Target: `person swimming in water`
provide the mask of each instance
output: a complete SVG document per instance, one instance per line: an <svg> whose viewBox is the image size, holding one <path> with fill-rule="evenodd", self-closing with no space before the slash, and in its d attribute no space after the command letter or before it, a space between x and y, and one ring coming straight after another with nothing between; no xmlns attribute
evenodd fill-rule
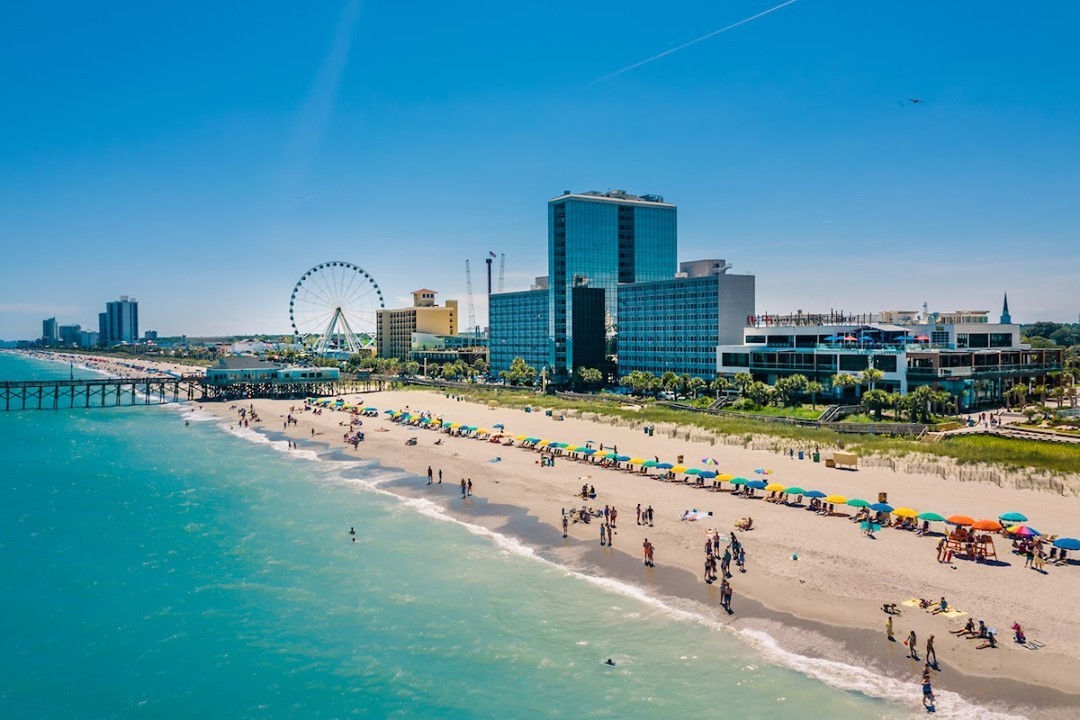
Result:
<svg viewBox="0 0 1080 720"><path fill-rule="evenodd" d="M605 662L604 664L610 666L614 667L616 664L614 660L610 658L608 658Z"/></svg>

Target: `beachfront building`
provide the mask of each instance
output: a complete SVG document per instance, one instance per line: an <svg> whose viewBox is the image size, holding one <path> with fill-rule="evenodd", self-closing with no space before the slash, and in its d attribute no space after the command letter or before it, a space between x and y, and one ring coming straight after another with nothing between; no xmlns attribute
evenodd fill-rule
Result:
<svg viewBox="0 0 1080 720"><path fill-rule="evenodd" d="M64 325L58 327L60 345L67 347L77 347L79 344L79 335L81 331L81 326L77 324L73 325Z"/></svg>
<svg viewBox="0 0 1080 720"><path fill-rule="evenodd" d="M46 347L56 346L60 340L58 325L56 318L52 317L42 321L42 329L41 344Z"/></svg>
<svg viewBox="0 0 1080 720"><path fill-rule="evenodd" d="M549 291L546 287L524 291L496 293L489 296L489 374L496 378L500 372L509 369L514 358L520 357L529 365L538 369L546 367L549 360Z"/></svg>
<svg viewBox="0 0 1080 720"><path fill-rule="evenodd" d="M79 332L78 345L81 348L91 348L99 346L99 333L95 331L83 330Z"/></svg>
<svg viewBox="0 0 1080 720"><path fill-rule="evenodd" d="M136 299L125 296L120 296L119 300L106 303L106 312L99 314L99 342L106 347L126 343L137 343L139 338L138 323L138 303Z"/></svg>
<svg viewBox="0 0 1080 720"><path fill-rule="evenodd" d="M412 335L416 333L425 333L437 335L456 335L458 331L458 302L454 300L447 300L444 306L438 306L435 301L436 291L428 289L420 289L413 292L413 306L396 309L381 309L377 311L376 336L379 357L407 360L411 351Z"/></svg>
<svg viewBox="0 0 1080 720"><path fill-rule="evenodd" d="M667 372L710 380L717 376L718 346L741 343L747 318L755 314L755 277L750 275L733 275L726 273L730 267L724 260L709 259L680 263L679 273L669 279L618 285L618 369L620 376L641 370L659 376Z"/></svg>
<svg viewBox="0 0 1080 720"><path fill-rule="evenodd" d="M570 376L577 367L598 367L593 356L596 348L618 330L617 286L622 284L671 278L676 268L677 208L656 195L632 195L622 191L572 193L567 191L548 202L549 310L548 322L549 352L546 363L555 373ZM594 337L597 329L592 315L599 293L578 291L579 287L603 291L604 315L600 338ZM575 299L587 304L580 309L589 317L585 322L575 322ZM575 351L575 344L581 344L585 347Z"/></svg>
<svg viewBox="0 0 1080 720"><path fill-rule="evenodd" d="M460 361L470 365L481 359L487 361L488 336L474 331L452 335L418 332L412 334L409 359L419 363L425 375L429 365L440 365L450 362Z"/></svg>
<svg viewBox="0 0 1080 720"><path fill-rule="evenodd" d="M1005 392L1018 383L1031 387L1045 383L1049 374L1063 369L1062 349L1034 349L1020 341L1020 326L1012 323L989 323L989 311L962 311L934 313L894 310L864 315L846 315L842 313L747 316L741 344L718 347L719 372L730 377L743 372L771 385L785 375L800 374L831 387L833 375L848 374L858 378L870 367L884 373L876 388L905 394L922 385L954 394L963 408L1001 402ZM849 398L857 397L865 388L858 386L847 391Z"/></svg>
<svg viewBox="0 0 1080 720"><path fill-rule="evenodd" d="M205 379L207 384L216 386L272 384L277 385L299 384L304 385L337 382L340 378L340 372L337 368L319 367L289 367L251 357L227 357L219 360L217 364L207 369Z"/></svg>

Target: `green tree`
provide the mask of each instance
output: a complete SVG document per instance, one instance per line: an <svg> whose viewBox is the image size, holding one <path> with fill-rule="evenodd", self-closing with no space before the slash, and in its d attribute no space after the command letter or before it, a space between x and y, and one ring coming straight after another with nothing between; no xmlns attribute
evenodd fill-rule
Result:
<svg viewBox="0 0 1080 720"><path fill-rule="evenodd" d="M823 390L823 384L818 381L809 381L805 389L806 393L810 394L812 403L812 409L816 410L816 398Z"/></svg>
<svg viewBox="0 0 1080 720"><path fill-rule="evenodd" d="M414 376L418 373L420 366L417 361L410 360L405 362L402 367L403 372L408 376Z"/></svg>
<svg viewBox="0 0 1080 720"><path fill-rule="evenodd" d="M672 371L666 371L660 378L660 385L662 390L673 393L676 391L677 387L678 376Z"/></svg>
<svg viewBox="0 0 1080 720"><path fill-rule="evenodd" d="M691 378L686 373L678 376L674 384L677 396L681 396L684 398L688 397Z"/></svg>
<svg viewBox="0 0 1080 720"><path fill-rule="evenodd" d="M864 393L861 398L864 405L873 411L875 421L881 422L883 409L889 405L892 398L888 392L876 389L872 389Z"/></svg>
<svg viewBox="0 0 1080 720"><path fill-rule="evenodd" d="M600 386L603 381L603 376L599 369L589 368L583 366L578 368L575 374L580 385L586 388L595 388Z"/></svg>
<svg viewBox="0 0 1080 720"><path fill-rule="evenodd" d="M697 398L707 386L706 381L699 377L694 377L690 379L689 386L689 391L693 397Z"/></svg>
<svg viewBox="0 0 1080 720"><path fill-rule="evenodd" d="M832 387L840 389L841 394L847 390L856 386L858 382L855 377L849 374L844 374L842 373L833 375L831 379Z"/></svg>
<svg viewBox="0 0 1080 720"><path fill-rule="evenodd" d="M742 372L735 375L734 380L734 384L739 390L741 395L746 396L748 389L754 381L752 375L747 372Z"/></svg>
<svg viewBox="0 0 1080 720"><path fill-rule="evenodd" d="M725 392L731 389L733 385L728 379L719 376L714 379L710 385L710 389L714 392L715 397L719 398L720 393Z"/></svg>
<svg viewBox="0 0 1080 720"><path fill-rule="evenodd" d="M754 381L746 388L746 395L759 407L763 407L769 404L772 398L776 393L772 387L765 383L758 381Z"/></svg>
<svg viewBox="0 0 1080 720"><path fill-rule="evenodd" d="M861 372L861 378L862 384L868 384L870 390L874 390L877 382L881 380L884 377L885 373L877 368L870 367Z"/></svg>
<svg viewBox="0 0 1080 720"><path fill-rule="evenodd" d="M504 379L511 385L515 386L524 384L531 385L536 379L538 373L536 369L525 362L523 358L515 357L513 360L509 369L499 373L500 377Z"/></svg>

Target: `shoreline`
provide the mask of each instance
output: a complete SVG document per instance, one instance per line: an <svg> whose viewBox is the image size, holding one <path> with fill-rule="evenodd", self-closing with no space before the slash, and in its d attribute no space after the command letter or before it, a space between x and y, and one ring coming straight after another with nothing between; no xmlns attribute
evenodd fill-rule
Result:
<svg viewBox="0 0 1080 720"><path fill-rule="evenodd" d="M253 404L265 422L250 427L266 437L325 449L337 459L373 459L386 469L398 468L419 478L389 481L384 487L406 496L436 501L450 516L517 539L546 559L588 576L618 580L665 599L687 602L750 639L756 631L768 633L784 651L859 667L914 687L923 664L903 658L903 645L885 641L880 603L945 594L953 605L973 612L953 622L906 606L895 620L898 641L913 627L922 641L934 632L943 671L935 674L935 689L958 693L967 701L1040 717L1071 717L1080 712L1080 648L1075 641L1080 632L1070 620L1071 597L1080 597L1080 578L1075 567L1053 568L1046 577L1026 571L1005 551L1006 568L959 563L955 571L933 563L934 540L886 529L875 543L862 538L838 518L819 518L794 508L745 500L561 459L557 468L539 468L535 453L398 425L379 418L364 418L367 440L355 451L343 443L338 424L346 414L326 410L320 417L298 410L299 425L285 429L278 423L299 400L254 400ZM511 432L547 433L537 436L582 442L593 437L653 456L671 457L670 448L678 446L693 465L698 453L720 457L722 470L745 475L756 465L773 465L778 481L869 498L886 489L894 506L906 505L911 494L926 498L914 507L948 513L966 510L948 503L1021 510L1031 515L1033 526L1068 532L1064 521L1080 516L1080 500L1027 490L947 481L868 468L855 473L831 471L770 453L668 438L644 438L639 428L615 428L571 417L561 423L540 414L457 401L440 393L410 390L368 393L378 408L416 406L471 425L503 421ZM754 514L756 530L739 534L747 548L749 573L733 577L735 616L730 620L717 613L718 591L700 580L704 525L727 534L735 517ZM560 508L581 503L574 495L583 472L598 489L597 507L610 503L620 508L618 548L599 550L595 525L574 525L565 544L557 527ZM656 572L645 574L635 553L642 533L632 522L634 500L649 498L657 510L657 526L647 531L659 547ZM999 629L999 649L979 652L947 633L971 616ZM1039 652L1013 647L1007 618L1018 617L1031 637L1047 643ZM434 496L423 478L427 464L449 470L442 493ZM478 498L466 505L457 499L456 475L475 479ZM679 523L678 513L693 506L715 511L706 523ZM235 421L235 412L222 402L200 406L227 424ZM779 664L766 646L759 648L766 659ZM403 446L409 436L418 436L418 447ZM491 465L488 456L496 452L502 461ZM1012 597L1020 587L1032 597ZM799 562L788 559L794 543ZM967 513L988 518L990 510ZM845 564L844 545L853 551Z"/></svg>

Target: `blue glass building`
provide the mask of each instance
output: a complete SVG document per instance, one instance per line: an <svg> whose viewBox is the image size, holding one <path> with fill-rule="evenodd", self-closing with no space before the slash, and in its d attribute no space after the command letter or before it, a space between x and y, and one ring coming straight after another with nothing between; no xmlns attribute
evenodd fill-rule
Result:
<svg viewBox="0 0 1080 720"><path fill-rule="evenodd" d="M489 329L488 338L490 373L496 378L501 371L509 369L514 357L522 357L527 364L538 369L547 367L549 359L548 317L549 309L549 294L547 288L526 291L499 293L489 295Z"/></svg>
<svg viewBox="0 0 1080 720"><path fill-rule="evenodd" d="M729 266L722 260L702 260L681 263L679 276L663 280L620 285L618 289L619 334L618 339L618 370L621 377L635 371L650 372L658 376L667 372L710 380L716 377L718 366L718 347L741 341L747 317L755 314L755 276L725 274Z"/></svg>
<svg viewBox="0 0 1080 720"><path fill-rule="evenodd" d="M605 322L607 334L616 333L619 323L618 284L666 279L673 276L676 267L677 207L654 195L634 196L621 191L574 193L567 192L548 202L550 303L549 316L550 355L548 363L556 373L572 374L587 358L575 355L574 288L587 287L605 291ZM590 349L596 346L597 338L581 338ZM588 323L589 333L595 332L593 323Z"/></svg>

